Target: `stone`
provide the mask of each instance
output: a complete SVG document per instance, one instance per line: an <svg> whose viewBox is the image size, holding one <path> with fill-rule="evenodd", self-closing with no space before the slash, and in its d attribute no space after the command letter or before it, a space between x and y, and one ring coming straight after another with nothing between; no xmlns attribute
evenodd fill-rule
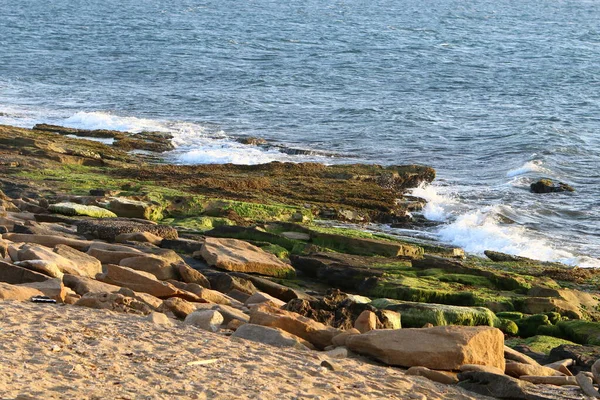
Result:
<svg viewBox="0 0 600 400"><path fill-rule="evenodd" d="M515 362L511 362L506 364L505 370L505 374L510 376L517 377L517 378L523 375L546 376L564 376L564 374L554 369L538 365L523 364Z"/></svg>
<svg viewBox="0 0 600 400"><path fill-rule="evenodd" d="M566 360L561 360L551 363L544 365L544 367L552 368L553 369L561 372L565 375L569 376L573 376L572 372L567 368L575 363L573 359L564 359ZM592 366L592 373L594 369L594 366Z"/></svg>
<svg viewBox="0 0 600 400"><path fill-rule="evenodd" d="M312 241L316 243L321 242L334 243L336 248L341 248L345 249L347 253L351 254L371 256L376 255L387 257L396 257L400 256L412 258L420 258L423 254L423 248L405 243L396 242L373 239L354 237L336 234L320 232L311 230L310 236Z"/></svg>
<svg viewBox="0 0 600 400"><path fill-rule="evenodd" d="M159 280L177 279L179 275L177 270L178 268L170 262L164 259L154 256L150 256L142 255L144 256L125 258L120 260L119 265L131 268L137 270L151 273Z"/></svg>
<svg viewBox="0 0 600 400"><path fill-rule="evenodd" d="M232 299L225 295L217 291L205 288L199 285L194 283L186 284L183 289L194 294L200 299L207 302L225 305L232 305Z"/></svg>
<svg viewBox="0 0 600 400"><path fill-rule="evenodd" d="M100 261L93 257L85 253L72 248L69 246L63 244L59 244L55 246L53 251L57 254L69 260L77 266L77 271L80 271L80 275L94 278L97 274L102 272L102 266ZM72 273L69 271L63 271L67 273Z"/></svg>
<svg viewBox="0 0 600 400"><path fill-rule="evenodd" d="M196 240L190 239L181 238L177 239L163 239L160 244L160 247L174 250L178 252L188 254L192 254L197 251L200 251L204 242L203 240Z"/></svg>
<svg viewBox="0 0 600 400"><path fill-rule="evenodd" d="M141 222L136 220L108 219L97 219L95 220L86 220L77 222L77 232L83 236L114 242L117 236L124 233L143 232L148 232L165 239L178 239L178 234L176 229L165 225L159 225Z"/></svg>
<svg viewBox="0 0 600 400"><path fill-rule="evenodd" d="M233 319L227 323L227 324L226 328L229 330L236 331L240 327L247 323L248 322L246 322L239 320Z"/></svg>
<svg viewBox="0 0 600 400"><path fill-rule="evenodd" d="M542 400L547 398L541 397L529 397L530 390L534 385L528 382L523 381L504 375L500 375L484 372L468 371L459 373L457 377L460 381L457 385L462 388L485 396L490 396L502 399L525 400Z"/></svg>
<svg viewBox="0 0 600 400"><path fill-rule="evenodd" d="M217 332L224 321L222 315L218 311L214 310L203 310L191 313L185 318L184 323L198 327L198 328L212 332Z"/></svg>
<svg viewBox="0 0 600 400"><path fill-rule="evenodd" d="M541 194L546 193L565 192L565 191L572 192L576 190L573 187L565 183L561 182L556 182L550 179L540 179L530 185L531 192L535 193L539 193Z"/></svg>
<svg viewBox="0 0 600 400"><path fill-rule="evenodd" d="M159 236L153 234L149 232L130 232L128 233L124 233L120 234L115 237L115 241L120 243L135 242L139 242L150 243L159 246L162 242L163 239Z"/></svg>
<svg viewBox="0 0 600 400"><path fill-rule="evenodd" d="M166 326L170 326L174 325L173 321L172 320L168 318L168 316L164 314L159 312L153 311L145 319L155 325Z"/></svg>
<svg viewBox="0 0 600 400"><path fill-rule="evenodd" d="M0 261L0 282L3 282L11 284L18 284L30 282L41 282L50 279L50 277L44 274L39 273L4 261Z"/></svg>
<svg viewBox="0 0 600 400"><path fill-rule="evenodd" d="M196 307L191 303L187 301L177 297L172 297L163 301L163 307L172 312L175 316L179 318L184 319L190 314L196 311Z"/></svg>
<svg viewBox="0 0 600 400"><path fill-rule="evenodd" d="M334 371L341 371L342 369L340 366L333 362L329 360L323 360L320 365L322 367L326 368L327 370Z"/></svg>
<svg viewBox="0 0 600 400"><path fill-rule="evenodd" d="M504 370L495 367L473 364L465 364L460 366L459 370L462 372L472 371L483 372L491 373L493 374L504 375Z"/></svg>
<svg viewBox="0 0 600 400"><path fill-rule="evenodd" d="M211 274L209 277L211 288L223 293L227 293L233 290L237 290L246 294L251 295L258 291L252 282L247 279L234 276L227 273L217 273L215 274Z"/></svg>
<svg viewBox="0 0 600 400"><path fill-rule="evenodd" d="M266 304L261 304L250 309L250 323L265 326L282 329L311 343L317 348L322 349L330 345L333 337L337 335L340 331L308 318L295 313L279 309Z"/></svg>
<svg viewBox="0 0 600 400"><path fill-rule="evenodd" d="M245 305L249 307L255 304L265 303L269 303L273 306L280 308L286 305L286 303L265 293L261 292L257 292L252 295L245 301Z"/></svg>
<svg viewBox="0 0 600 400"><path fill-rule="evenodd" d="M592 374L595 382L598 384L600 384L600 360L598 360L592 365L591 372Z"/></svg>
<svg viewBox="0 0 600 400"><path fill-rule="evenodd" d="M87 252L88 255L98 260L103 264L118 264L124 259L134 257L140 257L146 255L139 250L132 248L121 251L111 250L104 249L96 247L92 245Z"/></svg>
<svg viewBox="0 0 600 400"><path fill-rule="evenodd" d="M60 250L62 254L56 253L49 248L41 245L29 244L24 244L18 251L18 259L22 262L30 260L42 260L48 263L47 266L50 268L53 263L61 272L76 275L85 276L93 278L102 271L101 266L97 260L91 261L89 263L83 262L84 258L78 255L86 255L65 245L65 250ZM73 258L71 259L65 257L61 254L67 255Z"/></svg>
<svg viewBox="0 0 600 400"><path fill-rule="evenodd" d="M541 366L537 361L530 357L511 348L507 346L504 346L504 356L506 360L511 360L523 364L528 364L534 366Z"/></svg>
<svg viewBox="0 0 600 400"><path fill-rule="evenodd" d="M348 348L344 347L335 347L334 349L328 350L323 354L325 356L334 359L340 359L347 358L349 354Z"/></svg>
<svg viewBox="0 0 600 400"><path fill-rule="evenodd" d="M97 206L91 205L85 205L69 202L64 202L60 203L53 204L48 207L49 211L65 215L74 216L87 216L95 218L115 218L118 216L116 214L106 209Z"/></svg>
<svg viewBox="0 0 600 400"><path fill-rule="evenodd" d="M3 238L16 243L33 243L53 248L58 245L61 244L71 247L80 251L86 251L92 242L84 240L75 239L58 236L28 234L12 233L2 234Z"/></svg>
<svg viewBox="0 0 600 400"><path fill-rule="evenodd" d="M66 291L64 286L62 280L58 278L54 278L41 282L31 282L17 285L38 290L48 297L52 299L56 300L63 303L67 295L67 291Z"/></svg>
<svg viewBox="0 0 600 400"><path fill-rule="evenodd" d="M80 298L75 304L77 306L110 310L120 312L147 315L154 311L146 303L135 299L131 297L125 296L119 293L99 293L89 292Z"/></svg>
<svg viewBox="0 0 600 400"><path fill-rule="evenodd" d="M295 270L289 265L284 263L275 256L262 250L258 247L237 239L229 239L207 238L200 252L194 253L194 257L201 257L211 266L230 271L244 272L283 278L295 276Z"/></svg>
<svg viewBox="0 0 600 400"><path fill-rule="evenodd" d="M211 285L208 279L200 272L188 266L188 265L184 263L178 265L178 272L180 277L183 282L188 283L194 283L206 288L211 289Z"/></svg>
<svg viewBox="0 0 600 400"><path fill-rule="evenodd" d="M457 370L464 364L477 364L491 366L504 370L505 365L503 349L504 341L504 336L501 331L495 328L487 327L443 326L424 329L415 328L392 330L375 330L359 335L349 337L346 341L347 348L360 354L369 355L386 364L405 367L422 366L433 369L446 370Z"/></svg>
<svg viewBox="0 0 600 400"><path fill-rule="evenodd" d="M237 320L248 324L250 318L247 314L242 311L227 305L221 304L212 305L212 309L216 310L220 312L224 319L224 324L228 324L232 320Z"/></svg>
<svg viewBox="0 0 600 400"><path fill-rule="evenodd" d="M118 217L137 218L155 221L163 218L162 211L162 207L156 204L120 197L114 197L109 199L109 209L115 213Z"/></svg>
<svg viewBox="0 0 600 400"><path fill-rule="evenodd" d="M1 232L3 227L0 226L0 258L4 258L7 257L8 253L8 242L2 239L1 238L1 234L7 233L5 232Z"/></svg>
<svg viewBox="0 0 600 400"><path fill-rule="evenodd" d="M310 300L316 300L314 297L310 296L303 292L275 282L267 278L258 276L235 272L235 273L230 274L236 277L244 279L250 282L253 286L253 288L249 294L253 294L257 289L285 302L288 302L294 299L298 298Z"/></svg>
<svg viewBox="0 0 600 400"><path fill-rule="evenodd" d="M536 384L546 384L559 386L570 385L578 385L576 378L573 376L536 376L524 375L519 377L519 379Z"/></svg>
<svg viewBox="0 0 600 400"><path fill-rule="evenodd" d="M310 236L309 234L302 232L296 232L292 231L290 232L282 232L280 235L288 239L294 240L309 241L311 237Z"/></svg>
<svg viewBox="0 0 600 400"><path fill-rule="evenodd" d="M410 368L406 371L405 375L421 376L425 377L430 380L440 383L445 384L454 384L458 383L458 379L456 376L456 374L444 371L437 371L425 367L415 366Z"/></svg>
<svg viewBox="0 0 600 400"><path fill-rule="evenodd" d="M82 296L89 292L104 293L115 293L119 291L121 287L102 282L91 278L68 274L63 275L63 281L66 286L73 290L77 294Z"/></svg>
<svg viewBox="0 0 600 400"><path fill-rule="evenodd" d="M250 296L248 294L235 289L226 293L227 295L228 296L234 299L243 303L247 301Z"/></svg>
<svg viewBox="0 0 600 400"><path fill-rule="evenodd" d="M232 339L244 339L277 347L290 347L299 349L307 350L313 346L303 339L278 328L267 327L250 323L246 323L238 328L231 336Z"/></svg>
<svg viewBox="0 0 600 400"><path fill-rule="evenodd" d="M359 316L356 320L354 326L360 333L364 333L376 329L377 323L377 315L373 312L368 310L364 310Z"/></svg>
<svg viewBox="0 0 600 400"><path fill-rule="evenodd" d="M45 260L38 259L34 260L15 261L15 265L46 275L53 278L57 278L62 279L64 274L56 264L56 263L51 261Z"/></svg>
<svg viewBox="0 0 600 400"><path fill-rule="evenodd" d="M586 346L578 345L561 345L551 350L549 355L550 361L558 361L566 359L570 359L574 360L574 365L570 366L570 368L575 374L583 370L588 371L592 369L596 360L600 359L600 347L598 346L584 345Z"/></svg>
<svg viewBox="0 0 600 400"><path fill-rule="evenodd" d="M588 396L594 398L600 398L600 393L596 389L593 384L593 379L590 373L581 372L576 375L576 381L579 385L583 392Z"/></svg>
<svg viewBox="0 0 600 400"><path fill-rule="evenodd" d="M5 300L10 300L25 301L30 299L35 296L45 296L40 290L33 288L22 286L12 285L4 282L0 282L0 299Z"/></svg>
<svg viewBox="0 0 600 400"><path fill-rule="evenodd" d="M105 272L95 277L100 281L114 285L129 288L137 292L147 293L159 298L167 298L175 296L181 296L183 292L168 283L157 280L155 276L151 274L111 264L105 265Z"/></svg>
<svg viewBox="0 0 600 400"><path fill-rule="evenodd" d="M354 328L347 330L340 333L332 338L332 345L337 346L345 346L347 338L354 335L358 335L361 333L358 329Z"/></svg>

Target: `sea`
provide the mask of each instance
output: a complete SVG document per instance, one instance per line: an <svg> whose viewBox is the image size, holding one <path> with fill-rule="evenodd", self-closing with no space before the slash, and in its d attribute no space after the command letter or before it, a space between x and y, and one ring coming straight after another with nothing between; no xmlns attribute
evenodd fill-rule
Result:
<svg viewBox="0 0 600 400"><path fill-rule="evenodd" d="M582 267L600 267L600 2L596 0L285 0L104 0L100 2L76 0L0 0L0 124L30 127L42 122L78 128L171 132L177 149L164 155L169 162L181 164L223 163L252 164L275 161L340 163L423 164L437 168L436 182L411 191L429 201L422 214L436 223L412 234L460 247L478 256L488 249L548 261L557 261ZM567 183L577 190L572 193L533 194L528 185L543 176ZM242 146L236 139L250 136L265 138L273 147ZM408 233L380 225L366 228L401 234Z"/></svg>

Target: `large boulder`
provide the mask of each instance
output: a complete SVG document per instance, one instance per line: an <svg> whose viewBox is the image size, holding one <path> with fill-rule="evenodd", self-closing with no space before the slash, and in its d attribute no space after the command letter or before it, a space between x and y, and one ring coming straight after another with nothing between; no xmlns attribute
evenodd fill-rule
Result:
<svg viewBox="0 0 600 400"><path fill-rule="evenodd" d="M25 301L30 299L35 296L44 296L43 292L37 289L29 287L23 286L12 285L4 282L0 282L0 299L5 300L10 300Z"/></svg>
<svg viewBox="0 0 600 400"><path fill-rule="evenodd" d="M73 263L77 265L77 270L85 272L79 275L85 276L94 277L98 274L102 272L101 262L95 258L90 256L87 254L60 243L54 249L55 253L69 260ZM71 273L66 271L64 272Z"/></svg>
<svg viewBox="0 0 600 400"><path fill-rule="evenodd" d="M82 296L89 292L104 293L115 293L119 291L121 287L96 280L91 278L67 274L63 275L63 281L66 286L73 290L77 294Z"/></svg>
<svg viewBox="0 0 600 400"><path fill-rule="evenodd" d="M200 252L194 253L194 257L201 257L211 266L230 271L254 273L262 275L277 277L290 277L295 275L295 271L293 267L283 262L273 255L264 251L258 247L237 239L229 239L207 238L204 243Z"/></svg>
<svg viewBox="0 0 600 400"><path fill-rule="evenodd" d="M349 337L345 342L349 349L358 353L371 356L386 364L405 367L422 366L432 369L445 370L455 370L466 364L477 364L491 366L504 370L505 366L504 351L504 336L501 331L495 328L485 327L444 326L440 327L417 329L375 330L359 335Z"/></svg>
<svg viewBox="0 0 600 400"><path fill-rule="evenodd" d="M145 219L155 221L163 218L161 206L152 203L119 197L117 198L111 198L108 206L110 210L120 217Z"/></svg>
<svg viewBox="0 0 600 400"><path fill-rule="evenodd" d="M0 282L3 282L11 284L18 284L32 282L42 282L46 280L50 279L50 277L44 274L33 271L27 268L21 267L4 261L0 261Z"/></svg>
<svg viewBox="0 0 600 400"><path fill-rule="evenodd" d="M7 233L2 235L3 238L16 243L22 242L23 243L33 243L53 248L58 245L61 244L68 246L81 251L86 251L92 242L84 240L75 239L58 236L14 233Z"/></svg>
<svg viewBox="0 0 600 400"><path fill-rule="evenodd" d="M165 239L177 239L178 235L177 230L171 227L164 225L160 225L131 220L111 219L99 219L93 220L78 221L77 225L77 232L87 237L96 238L109 241L114 242L119 235L125 233L144 232L148 232Z"/></svg>
<svg viewBox="0 0 600 400"><path fill-rule="evenodd" d="M125 258L119 261L119 265L131 268L137 270L151 273L159 280L177 279L179 276L175 265L168 261L159 257L143 255L144 256Z"/></svg>
<svg viewBox="0 0 600 400"><path fill-rule="evenodd" d="M238 328L231 336L231 340L244 339L277 347L294 347L292 348L307 350L314 347L310 343L300 338L281 329L246 323Z"/></svg>
<svg viewBox="0 0 600 400"><path fill-rule="evenodd" d="M69 202L63 202L50 205L48 209L52 212L72 216L87 216L97 218L114 218L118 216L114 213L101 207L90 205L85 205Z"/></svg>
<svg viewBox="0 0 600 400"><path fill-rule="evenodd" d="M101 264L96 260L78 251L67 246L57 248L61 255L45 246L29 244L25 244L17 252L18 260L22 262L30 260L41 260L47 262L49 267L55 265L62 273L84 276L94 278L97 274L102 272Z"/></svg>
<svg viewBox="0 0 600 400"><path fill-rule="evenodd" d="M262 304L254 307L250 310L250 323L260 325L277 328L293 334L311 343L317 348L322 349L330 345L333 337L341 332L337 329L330 327L311 319L289 311L282 310L266 304Z"/></svg>
<svg viewBox="0 0 600 400"><path fill-rule="evenodd" d="M18 285L18 286L30 288L38 290L44 294L44 296L48 297L57 301L64 302L67 295L67 290L63 284L62 280L58 278L53 278L55 279L50 279L43 282L32 282Z"/></svg>
<svg viewBox="0 0 600 400"><path fill-rule="evenodd" d="M209 281L202 273L197 270L192 268L184 263L178 265L178 272L180 277L183 282L190 283L194 283L206 288L211 289L211 285Z"/></svg>
<svg viewBox="0 0 600 400"><path fill-rule="evenodd" d="M95 277L100 281L114 285L128 288L138 292L147 293L159 298L167 298L175 296L181 296L183 292L168 283L160 281L152 274L134 270L130 268L109 264L105 266L105 272Z"/></svg>

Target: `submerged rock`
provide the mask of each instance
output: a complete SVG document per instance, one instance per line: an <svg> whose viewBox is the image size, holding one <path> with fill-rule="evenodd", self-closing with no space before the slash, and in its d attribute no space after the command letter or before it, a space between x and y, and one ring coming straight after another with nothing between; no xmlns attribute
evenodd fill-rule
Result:
<svg viewBox="0 0 600 400"><path fill-rule="evenodd" d="M541 179L536 182L531 184L530 188L533 193L542 193L565 192L565 191L572 192L576 190L573 187L565 183L559 182L555 182L550 179Z"/></svg>

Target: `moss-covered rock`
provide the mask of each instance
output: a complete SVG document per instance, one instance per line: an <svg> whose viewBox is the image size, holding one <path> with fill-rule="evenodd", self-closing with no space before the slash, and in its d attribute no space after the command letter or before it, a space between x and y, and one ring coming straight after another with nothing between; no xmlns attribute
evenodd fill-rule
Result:
<svg viewBox="0 0 600 400"><path fill-rule="evenodd" d="M574 343L567 340L562 339L550 336L542 335L537 335L526 339L518 338L513 338L505 340L505 344L510 347L513 348L519 345L526 345L534 351L543 353L548 355L552 349L565 344L573 345Z"/></svg>
<svg viewBox="0 0 600 400"><path fill-rule="evenodd" d="M52 212L72 216L87 216L95 218L115 218L118 216L111 211L105 209L97 206L89 205L84 205L75 203L67 202L63 202L59 203L53 204L47 208Z"/></svg>
<svg viewBox="0 0 600 400"><path fill-rule="evenodd" d="M549 320L548 316L544 314L538 314L530 316L515 321L519 328L519 332L520 336L524 337L528 337L536 335L540 326L545 326L552 325Z"/></svg>
<svg viewBox="0 0 600 400"><path fill-rule="evenodd" d="M504 333L509 335L514 336L518 335L519 331L519 329L517 325L513 320L501 318L498 318L495 323L494 326L498 328L504 332Z"/></svg>
<svg viewBox="0 0 600 400"><path fill-rule="evenodd" d="M523 318L523 313L514 311L503 311L505 312L500 312L496 313L497 317L514 321L519 320Z"/></svg>
<svg viewBox="0 0 600 400"><path fill-rule="evenodd" d="M600 323L578 320L573 320L569 321L560 321L556 324L560 329L564 337L576 343L594 345L600 345Z"/></svg>
<svg viewBox="0 0 600 400"><path fill-rule="evenodd" d="M402 315L402 323L403 327L409 327L418 328L430 323L436 326L445 325L459 325L474 326L481 325L494 326L497 317L488 309L481 307L466 307L427 303L405 302L396 301L389 299L375 299L370 304L375 307L391 310L398 312Z"/></svg>

